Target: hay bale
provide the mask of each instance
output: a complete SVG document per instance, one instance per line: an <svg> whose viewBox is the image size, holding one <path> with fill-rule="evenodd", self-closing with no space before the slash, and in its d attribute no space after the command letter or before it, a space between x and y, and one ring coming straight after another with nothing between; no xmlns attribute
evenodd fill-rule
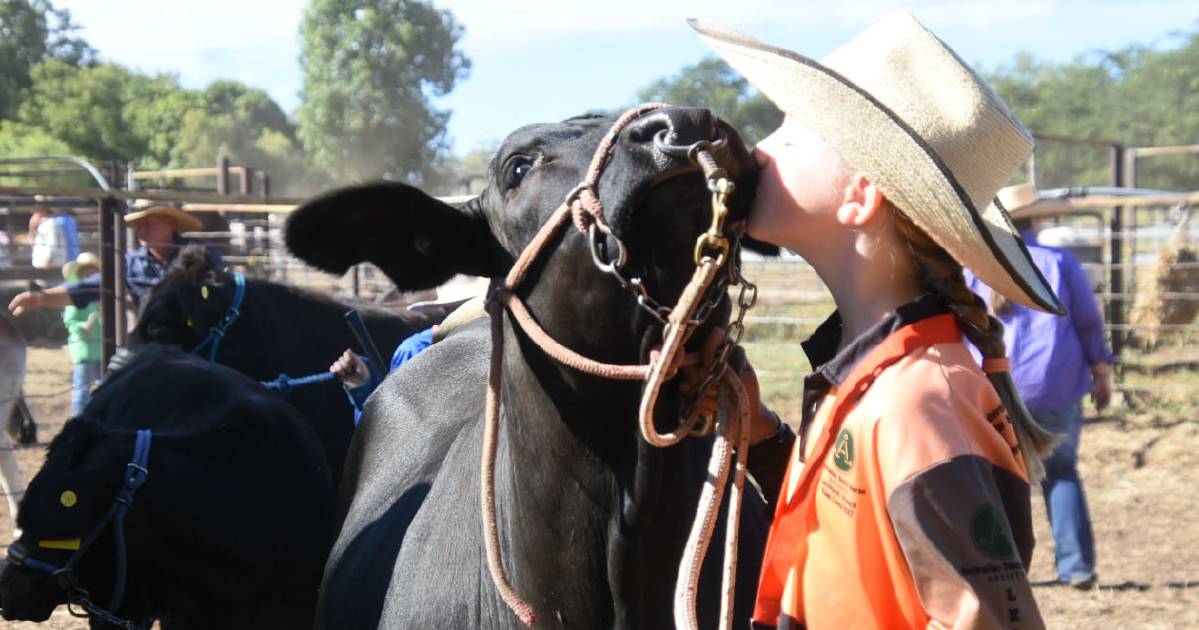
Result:
<svg viewBox="0 0 1199 630"><path fill-rule="evenodd" d="M1137 294L1129 320L1132 324L1147 327L1134 330L1132 337L1138 346L1146 350L1153 350L1175 335L1173 331L1159 329L1157 325L1183 325L1193 323L1199 310L1199 277L1199 252L1187 239L1184 231L1179 229L1158 255L1151 276L1137 283Z"/></svg>

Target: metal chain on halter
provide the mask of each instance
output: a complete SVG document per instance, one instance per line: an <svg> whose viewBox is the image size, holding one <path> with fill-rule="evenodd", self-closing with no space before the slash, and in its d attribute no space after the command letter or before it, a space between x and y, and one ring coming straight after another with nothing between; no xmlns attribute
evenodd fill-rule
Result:
<svg viewBox="0 0 1199 630"><path fill-rule="evenodd" d="M731 319L724 329L724 336L715 354L715 358L704 379L697 388L689 403L685 405L680 414L683 419L689 418L704 399L707 391L711 385L721 378L727 366L732 349L739 344L744 333L744 319L748 311L757 303L757 286L742 276L739 252L740 246L739 240L734 246L734 255L730 261L727 287L739 286L736 317ZM696 433L703 435L712 429L713 424L710 420L697 428Z"/></svg>
<svg viewBox="0 0 1199 630"><path fill-rule="evenodd" d="M747 313L757 302L757 287L746 279L741 272L741 229L731 241L724 233L724 223L728 213L727 202L734 189L733 184L708 150L700 146L692 149L692 159L701 166L708 181L708 186L713 194L713 221L708 231L699 237L696 244L695 259L697 266L705 255L716 253L717 264L727 262L728 274L716 284L717 291L712 291L710 300L698 309L690 324L696 324L706 321L711 309L717 305L724 293L733 287L739 287L736 316L731 318L723 330L724 335L706 375L689 402L683 406L681 417L684 422L690 419L712 384L723 376L732 348L739 343L744 333L744 319ZM710 418L693 431L699 435L707 435L715 425Z"/></svg>

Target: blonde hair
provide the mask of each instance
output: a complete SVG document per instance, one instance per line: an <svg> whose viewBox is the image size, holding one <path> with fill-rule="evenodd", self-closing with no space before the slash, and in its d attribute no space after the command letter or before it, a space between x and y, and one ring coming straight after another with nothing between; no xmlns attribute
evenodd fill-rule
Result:
<svg viewBox="0 0 1199 630"><path fill-rule="evenodd" d="M1003 336L1003 324L988 312L985 301L967 286L962 271L962 266L929 236L889 202L897 232L910 250L920 280L926 289L940 295L946 302L966 336L981 352L985 359L997 359L1006 357L1006 348ZM1055 437L1038 424L1024 405L1009 372L987 372L987 377L998 394L1012 424L1030 481L1037 481L1045 475L1042 460L1049 455L1056 441Z"/></svg>

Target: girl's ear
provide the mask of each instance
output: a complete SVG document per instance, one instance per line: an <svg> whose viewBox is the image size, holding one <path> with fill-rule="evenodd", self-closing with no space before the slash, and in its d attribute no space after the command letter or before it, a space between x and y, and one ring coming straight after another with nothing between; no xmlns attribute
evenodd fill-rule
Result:
<svg viewBox="0 0 1199 630"><path fill-rule="evenodd" d="M880 208L884 205L885 197L881 190L860 173L854 173L849 177L844 189L842 203L836 213L838 221L844 225L851 227L862 227L869 223L878 213Z"/></svg>

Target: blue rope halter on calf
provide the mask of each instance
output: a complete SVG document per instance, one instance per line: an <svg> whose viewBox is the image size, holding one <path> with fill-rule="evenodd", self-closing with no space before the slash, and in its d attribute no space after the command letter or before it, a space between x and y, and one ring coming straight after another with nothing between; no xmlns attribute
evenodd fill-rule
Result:
<svg viewBox="0 0 1199 630"><path fill-rule="evenodd" d="M10 546L8 552L8 563L25 567L51 575L68 594L68 604L79 604L91 615L118 626L128 628L139 628L134 623L116 617L115 612L123 600L127 574L127 558L124 531L124 520L136 492L148 478L148 460L152 436L151 429L137 430L133 456L124 471L122 486L116 494L106 515L92 530L62 567L30 557L26 548L19 542ZM74 568L93 543L100 537L111 522L113 526L116 565L114 577L112 597L107 608L101 608L90 601L88 592L81 588L74 573Z"/></svg>
<svg viewBox="0 0 1199 630"><path fill-rule="evenodd" d="M245 278L241 272L232 272L235 286L233 296L228 310L222 320L210 328L208 335L195 347L191 350L191 354L199 354L205 347L209 347L208 360L214 362L221 341L227 330L240 316L240 309L245 296L246 289Z"/></svg>

